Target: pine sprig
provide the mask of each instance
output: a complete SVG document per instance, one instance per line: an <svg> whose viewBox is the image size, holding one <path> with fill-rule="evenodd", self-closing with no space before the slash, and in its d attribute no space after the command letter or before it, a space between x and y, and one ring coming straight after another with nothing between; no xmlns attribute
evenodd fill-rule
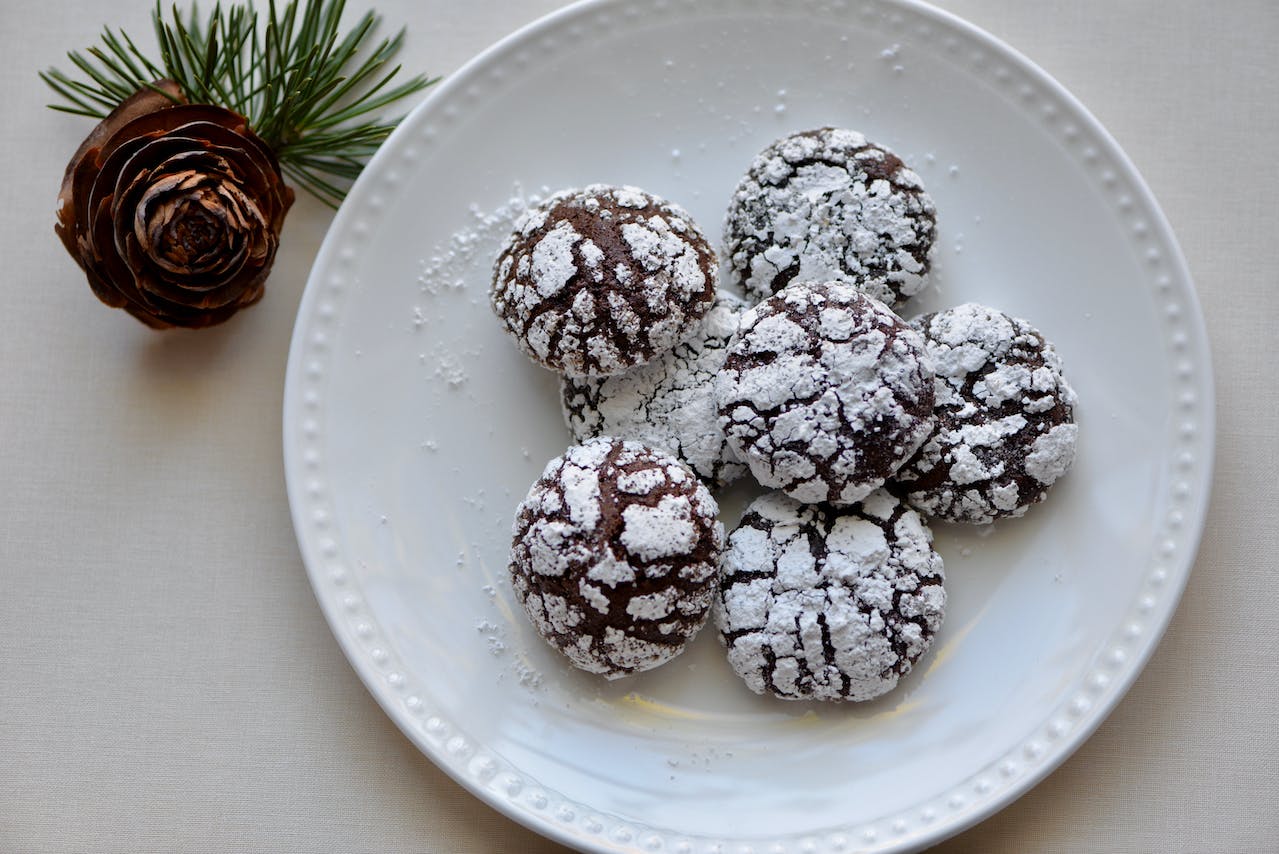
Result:
<svg viewBox="0 0 1279 854"><path fill-rule="evenodd" d="M369 47L369 41L380 19L370 11L359 18L345 35L339 29L346 0L290 0L280 8L271 0L262 16L250 2L223 7L220 3L202 20L194 4L185 18L174 5L167 20L158 0L152 18L160 56L157 62L142 52L125 32L104 28L101 44L67 56L84 77L78 80L54 68L39 74L64 102L49 105L52 109L101 119L132 94L165 78L175 81L188 102L220 105L246 116L253 131L274 150L284 171L294 182L333 207L343 200L348 186L399 120L384 120L374 113L439 81L419 75L391 86L401 67L388 65L403 44L404 30Z"/></svg>

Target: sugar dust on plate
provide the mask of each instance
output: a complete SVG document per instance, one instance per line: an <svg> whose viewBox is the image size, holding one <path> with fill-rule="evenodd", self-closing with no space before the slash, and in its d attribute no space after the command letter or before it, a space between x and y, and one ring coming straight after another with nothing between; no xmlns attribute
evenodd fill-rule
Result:
<svg viewBox="0 0 1279 854"><path fill-rule="evenodd" d="M488 620L482 620L476 623L476 630L485 636L487 648L492 657L501 657L507 648L503 636L503 632L500 626Z"/></svg>
<svg viewBox="0 0 1279 854"><path fill-rule="evenodd" d="M527 195L517 181L508 200L489 212L474 203L469 206L470 224L455 231L444 244L433 248L428 257L420 261L417 280L421 292L432 296L451 291L467 290L468 274L473 273L476 262L486 266L495 250L497 242L509 232L514 223L529 207L538 203L550 192L548 187Z"/></svg>
<svg viewBox="0 0 1279 854"><path fill-rule="evenodd" d="M888 62L892 63L892 71L896 74L901 75L904 71L904 65L895 62L899 57L902 49L900 44L895 43L880 52L880 58Z"/></svg>
<svg viewBox="0 0 1279 854"><path fill-rule="evenodd" d="M463 496L461 500L465 504L474 510L482 513L486 508L486 503L483 489L480 489L475 496Z"/></svg>
<svg viewBox="0 0 1279 854"><path fill-rule="evenodd" d="M426 365L433 360L434 364L431 376L443 382L448 389L455 390L459 389L465 384L469 378L460 358L442 345L437 343L430 353L418 353L419 364Z"/></svg>
<svg viewBox="0 0 1279 854"><path fill-rule="evenodd" d="M533 690L539 689L542 684L543 678L541 673L524 665L521 664L516 666L516 673L520 685Z"/></svg>

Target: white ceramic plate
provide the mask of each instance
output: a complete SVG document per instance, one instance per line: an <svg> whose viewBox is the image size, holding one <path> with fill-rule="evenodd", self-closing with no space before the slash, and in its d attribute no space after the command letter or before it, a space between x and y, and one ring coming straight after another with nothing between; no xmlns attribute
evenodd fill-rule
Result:
<svg viewBox="0 0 1279 854"><path fill-rule="evenodd" d="M1066 91L1010 48L951 16L909 1L620 0L580 4L528 27L475 59L416 109L371 163L330 229L299 310L288 369L283 433L289 496L303 556L322 607L352 664L389 715L443 769L490 804L546 835L587 850L799 852L914 849L947 836L997 810L1041 779L1090 734L1138 674L1173 612L1190 567L1205 513L1212 455L1212 387L1206 338L1191 282L1168 225L1136 171L1106 132ZM682 203L716 237L730 191L756 151L781 134L824 124L851 126L897 150L923 176L940 212L935 288L911 308L921 311L977 299L1033 321L1056 343L1081 398L1079 463L1040 508L989 533L941 527L936 540L948 566L949 614L934 649L893 694L863 706L789 704L752 696L730 671L710 630L684 656L650 674L610 684L572 670L534 635L503 581L513 509L546 462L567 446L552 375L531 365L502 334L486 303L489 266L506 221L493 216L517 186L556 188L596 181L637 184ZM731 529L741 503L729 498L724 518Z"/></svg>

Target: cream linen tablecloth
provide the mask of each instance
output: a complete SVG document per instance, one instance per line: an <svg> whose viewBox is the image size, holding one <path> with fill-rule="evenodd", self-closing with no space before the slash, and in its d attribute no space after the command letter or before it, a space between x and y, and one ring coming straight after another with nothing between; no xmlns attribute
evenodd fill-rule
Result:
<svg viewBox="0 0 1279 854"><path fill-rule="evenodd" d="M307 198L294 207L265 301L218 330L158 335L97 304L51 231L53 204L63 166L90 123L42 109L49 97L34 72L93 42L107 19L149 39L146 0L3 0L0 4L0 263L4 268L0 333L0 851L300 851L545 852L561 850L486 807L440 773L385 717L349 668L316 605L296 548L283 483L279 421L285 364L294 311L331 215ZM1177 616L1148 668L1108 721L1063 767L1010 808L938 848L946 852L1258 852L1279 850L1279 586L1276 438L1279 428L1275 333L1279 317L1279 7L1269 2L944 0L943 6L1003 38L1044 67L1084 102L1121 142L1152 187L1190 259L1212 337L1219 404L1218 454L1212 508L1199 559ZM494 40L561 4L555 0L381 0L387 20L411 24L405 67L446 74Z"/></svg>

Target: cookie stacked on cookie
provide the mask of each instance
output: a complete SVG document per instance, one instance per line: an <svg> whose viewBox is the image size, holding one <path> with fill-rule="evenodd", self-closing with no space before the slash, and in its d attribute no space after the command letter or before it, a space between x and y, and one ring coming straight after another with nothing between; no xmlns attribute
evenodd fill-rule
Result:
<svg viewBox="0 0 1279 854"><path fill-rule="evenodd" d="M733 195L724 225L726 282L716 289L717 259L702 231L680 207L636 188L595 185L556 194L524 214L496 260L491 295L494 312L530 359L561 374L561 410L577 444L550 463L517 512L510 567L513 590L541 635L580 668L614 678L656 667L683 650L712 612L731 665L752 690L786 699L867 700L891 690L929 648L945 616L944 570L925 517L979 524L1025 513L1072 464L1076 437L1074 397L1054 348L1029 323L972 303L906 321L896 312L929 281L937 211L918 176L895 154L852 130L821 128L784 137L758 154ZM772 491L756 499L726 539L712 492L747 474Z"/></svg>

